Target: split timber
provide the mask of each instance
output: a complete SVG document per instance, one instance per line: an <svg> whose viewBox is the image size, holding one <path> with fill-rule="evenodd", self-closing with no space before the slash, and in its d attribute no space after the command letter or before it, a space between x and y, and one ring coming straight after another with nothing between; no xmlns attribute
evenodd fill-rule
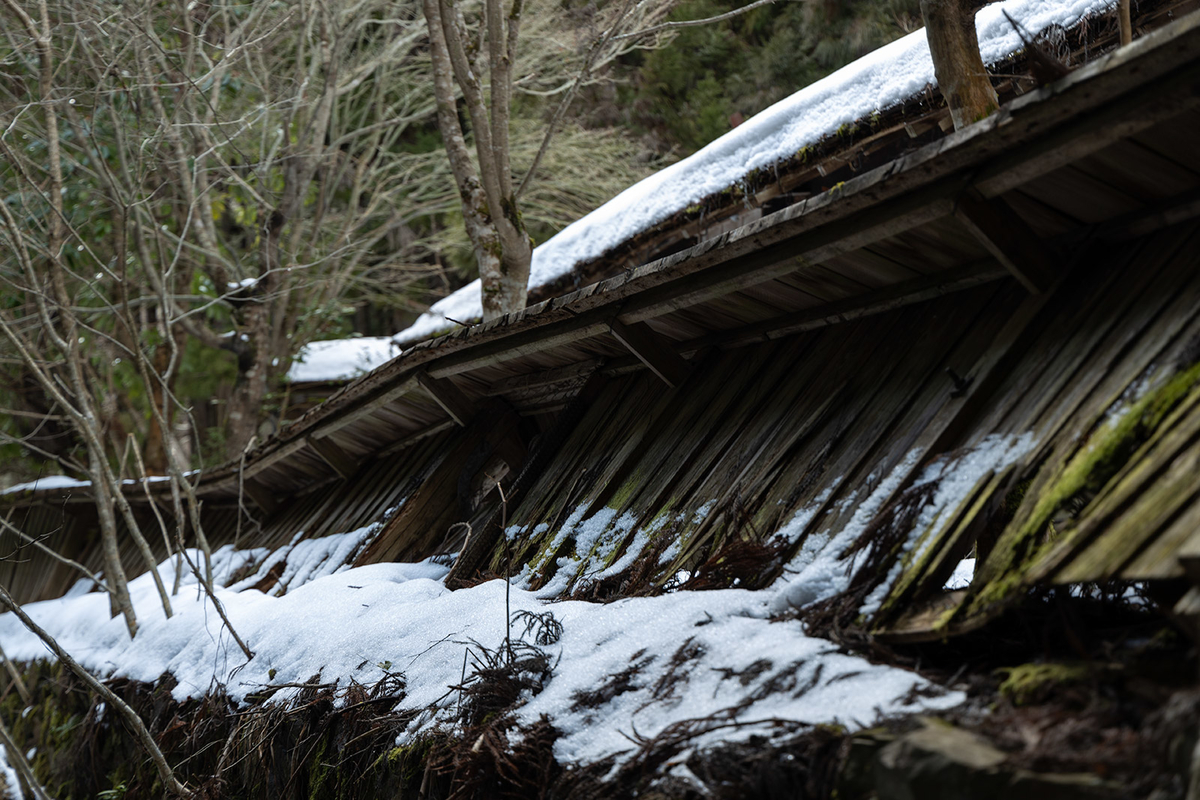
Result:
<svg viewBox="0 0 1200 800"><path fill-rule="evenodd" d="M569 514L610 515L606 564L618 561L640 531L652 541L604 590L615 593L636 574L642 586L660 586L737 539L766 541L801 509L812 509L804 538L841 527L884 474L903 473L879 512L885 514L928 463L993 437L1032 433L1038 444L1017 465L982 478L900 571L871 623L877 635L899 639L937 638L982 625L1035 583L1198 579L1200 507L1200 153L1200 14L1190 14L1005 105L996 115L740 228L506 318L421 343L312 409L238 463L204 474L198 482L209 540L264 548L384 522L357 562L416 559L461 550L452 578L527 567L535 584L576 544L558 535ZM101 563L86 491L47 490L2 500L12 521L95 569ZM76 578L58 564L15 567L5 562L0 577L24 601L60 595ZM960 558L974 550L981 564L970 590L946 594L941 585ZM500 514L516 535L511 554L499 545ZM1122 405L1139 413L1134 432L1115 424ZM152 484L153 501L167 513L170 499ZM507 502L484 490L500 479ZM576 573L567 588L582 593L587 583ZM1112 443L1102 462L1088 455Z"/></svg>

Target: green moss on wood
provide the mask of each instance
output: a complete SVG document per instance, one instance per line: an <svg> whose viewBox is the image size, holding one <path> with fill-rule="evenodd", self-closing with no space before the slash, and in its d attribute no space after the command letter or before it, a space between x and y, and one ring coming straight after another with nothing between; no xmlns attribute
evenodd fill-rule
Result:
<svg viewBox="0 0 1200 800"><path fill-rule="evenodd" d="M999 688L1000 693L1016 705L1026 705L1040 701L1057 687L1084 682L1090 678L1091 670L1086 664L1058 663L1029 663L997 671L1005 676Z"/></svg>
<svg viewBox="0 0 1200 800"><path fill-rule="evenodd" d="M1165 382L1136 401L1128 411L1101 426L1061 469L1032 496L1025 496L1023 505L1033 502L1032 510L1007 530L988 560L997 570L987 569L995 577L977 588L968 613L979 613L1014 596L1023 587L1025 571L1059 541L1073 533L1076 521L1092 499L1115 479L1139 449L1152 438L1171 412L1200 385L1200 362L1178 372Z"/></svg>

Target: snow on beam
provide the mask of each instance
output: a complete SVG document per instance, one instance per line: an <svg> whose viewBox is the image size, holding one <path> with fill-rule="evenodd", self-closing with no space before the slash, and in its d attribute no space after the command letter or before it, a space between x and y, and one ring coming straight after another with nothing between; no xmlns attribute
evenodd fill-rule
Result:
<svg viewBox="0 0 1200 800"><path fill-rule="evenodd" d="M1050 253L1025 221L1001 199L986 200L976 192L970 190L958 196L954 215L988 251L1033 294L1040 294L1050 290L1060 273Z"/></svg>
<svg viewBox="0 0 1200 800"><path fill-rule="evenodd" d="M358 461L330 439L313 436L307 438L308 443L326 463L338 473L342 478L349 479L358 471Z"/></svg>
<svg viewBox="0 0 1200 800"><path fill-rule="evenodd" d="M456 386L450 380L435 378L424 371L420 371L416 377L419 384L455 421L460 426L466 427L475 415L475 404Z"/></svg>
<svg viewBox="0 0 1200 800"><path fill-rule="evenodd" d="M644 322L626 324L614 319L611 324L611 332L624 346L670 387L677 387L685 380L690 370L688 363L681 358L668 341L658 334Z"/></svg>

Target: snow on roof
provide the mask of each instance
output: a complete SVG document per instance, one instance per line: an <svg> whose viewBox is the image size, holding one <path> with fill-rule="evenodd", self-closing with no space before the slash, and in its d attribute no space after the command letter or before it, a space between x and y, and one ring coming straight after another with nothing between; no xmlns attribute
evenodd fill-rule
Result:
<svg viewBox="0 0 1200 800"><path fill-rule="evenodd" d="M55 489L85 488L91 486L91 481L78 479L62 475L50 475L25 483L14 485L0 491L0 495L13 494L28 491L35 491ZM146 482L153 483L170 480L169 476L157 475L152 475L145 478ZM125 485L134 485L140 483L141 479L125 479L120 482ZM184 472L185 477L196 475L195 471Z"/></svg>
<svg viewBox="0 0 1200 800"><path fill-rule="evenodd" d="M303 382L348 380L368 372L399 354L402 348L399 342L392 337L382 336L378 337L360 337L312 342L303 349L289 370L288 380L295 383Z"/></svg>
<svg viewBox="0 0 1200 800"><path fill-rule="evenodd" d="M61 475L52 475L40 478L30 482L15 485L3 490L0 494L12 494L27 491L32 491L61 488L77 488L90 486L90 482Z"/></svg>
<svg viewBox="0 0 1200 800"><path fill-rule="evenodd" d="M578 264L590 261L693 204L743 180L750 172L778 163L847 125L899 104L937 83L923 28L874 51L766 109L697 152L638 183L567 227L534 250L531 268L530 287L539 287L570 273ZM1117 5L1115 0L1007 0L984 7L975 18L983 62L997 63L1022 48L1022 40L1003 14L1007 13L1033 33L1055 25L1070 27L1082 18ZM454 328L454 321L471 322L481 319L480 280L476 280L432 305L413 325L389 338L399 344L414 343ZM344 367L329 358L327 370L319 372L305 350L302 379L289 372L290 381L347 379L390 360L389 350L377 350L378 361L360 360Z"/></svg>

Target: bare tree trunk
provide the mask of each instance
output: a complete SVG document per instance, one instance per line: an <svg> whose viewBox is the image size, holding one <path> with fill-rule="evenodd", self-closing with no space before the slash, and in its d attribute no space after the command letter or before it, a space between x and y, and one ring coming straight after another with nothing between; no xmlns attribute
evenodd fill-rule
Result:
<svg viewBox="0 0 1200 800"><path fill-rule="evenodd" d="M151 414L145 445L145 461L147 473L154 475L162 475L167 473L167 449L170 435L169 429L165 431L159 423L160 414ZM172 349L169 343L161 342L154 349L150 367L157 376L167 376L170 367ZM168 388L162 384L165 378L151 381L149 401L155 409L161 410L168 426L172 418L170 405L163 402Z"/></svg>
<svg viewBox="0 0 1200 800"><path fill-rule="evenodd" d="M1120 39L1122 47L1132 42L1132 29L1130 0L1120 0L1118 7L1118 16L1120 32Z"/></svg>
<svg viewBox="0 0 1200 800"><path fill-rule="evenodd" d="M532 247L518 208L512 180L508 125L512 86L512 68L521 14L521 0L516 0L507 18L501 11L500 0L487 0L485 10L487 42L491 74L490 107L485 103L473 53L464 43L468 38L457 6L450 0L422 0L429 34L439 126L459 192L467 230L475 251L481 279L484 321L524 309L526 303ZM479 164L478 174L471 161L457 113L455 83L461 89L474 135Z"/></svg>
<svg viewBox="0 0 1200 800"><path fill-rule="evenodd" d="M927 37L939 88L946 100L956 130L987 117L999 108L998 97L988 78L979 49L972 5L968 0L921 0L920 4L926 27Z"/></svg>

